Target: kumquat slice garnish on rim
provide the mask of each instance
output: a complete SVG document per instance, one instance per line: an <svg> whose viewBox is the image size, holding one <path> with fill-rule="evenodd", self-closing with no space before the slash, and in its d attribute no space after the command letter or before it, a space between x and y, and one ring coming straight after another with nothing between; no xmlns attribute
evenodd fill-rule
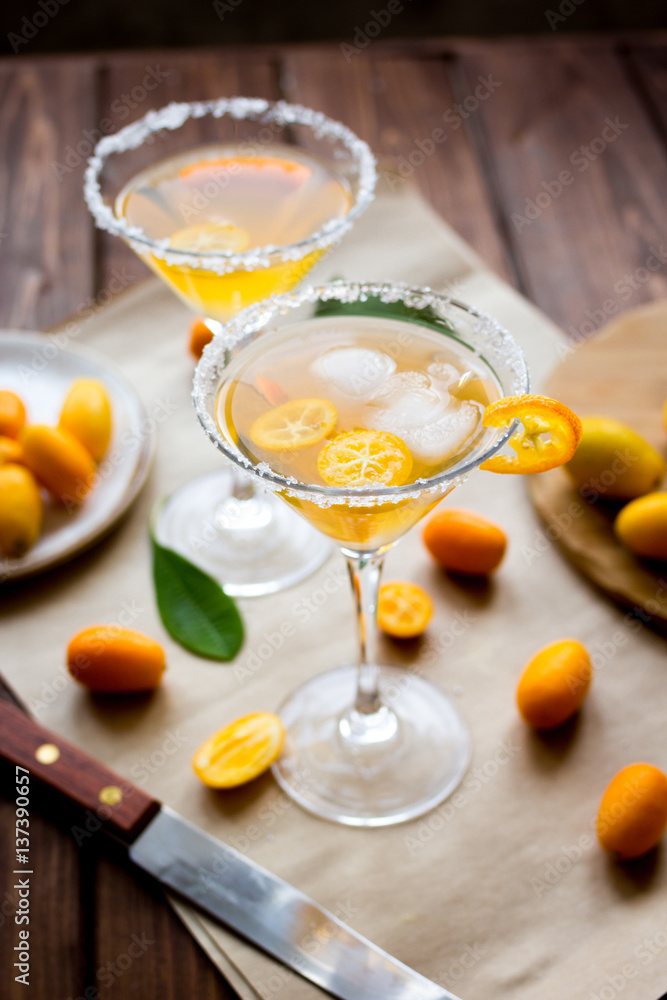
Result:
<svg viewBox="0 0 667 1000"><path fill-rule="evenodd" d="M334 405L326 399L314 398L290 400L266 412L256 419L250 429L250 438L256 446L269 451L294 450L305 448L318 443L334 430L338 419L337 411Z"/></svg>
<svg viewBox="0 0 667 1000"><path fill-rule="evenodd" d="M495 455L480 464L480 469L503 474L531 474L547 471L562 465L571 459L581 439L582 425L578 416L561 402L542 395L528 395L504 397L487 406L483 415L483 426L502 428L519 419L521 426L510 438L508 443L516 455Z"/></svg>
<svg viewBox="0 0 667 1000"><path fill-rule="evenodd" d="M325 446L318 457L317 466L321 477L328 486L351 488L379 486L401 486L408 481L413 463L411 452L400 438L389 433L365 429L358 429L353 431L341 433Z"/></svg>

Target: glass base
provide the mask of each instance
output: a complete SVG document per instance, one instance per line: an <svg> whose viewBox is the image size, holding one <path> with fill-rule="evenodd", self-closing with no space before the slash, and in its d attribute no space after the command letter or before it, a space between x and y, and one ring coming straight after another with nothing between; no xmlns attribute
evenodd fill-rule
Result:
<svg viewBox="0 0 667 1000"><path fill-rule="evenodd" d="M155 531L158 543L178 552L217 580L231 596L250 597L274 593L301 581L320 567L331 553L333 544L278 498L256 490L229 467L191 480L169 496L157 513ZM245 499L238 498L245 490Z"/></svg>
<svg viewBox="0 0 667 1000"><path fill-rule="evenodd" d="M350 708L355 701L358 668L345 666L317 676L300 687L282 704L279 713L288 732L283 753L271 770L284 791L305 809L321 817L351 826L385 826L410 820L432 809L453 792L465 774L471 755L470 737L453 704L439 688L401 668L380 667L380 687L384 708L370 717L360 715Z"/></svg>

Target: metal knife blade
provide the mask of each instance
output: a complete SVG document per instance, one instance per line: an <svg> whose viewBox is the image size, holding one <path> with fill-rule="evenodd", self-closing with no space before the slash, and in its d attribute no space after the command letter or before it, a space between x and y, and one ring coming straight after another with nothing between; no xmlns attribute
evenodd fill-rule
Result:
<svg viewBox="0 0 667 1000"><path fill-rule="evenodd" d="M381 950L293 886L272 874L235 850L202 831L165 806L129 848L130 859L161 882L259 946L309 980L343 1000L457 1000L452 994Z"/></svg>

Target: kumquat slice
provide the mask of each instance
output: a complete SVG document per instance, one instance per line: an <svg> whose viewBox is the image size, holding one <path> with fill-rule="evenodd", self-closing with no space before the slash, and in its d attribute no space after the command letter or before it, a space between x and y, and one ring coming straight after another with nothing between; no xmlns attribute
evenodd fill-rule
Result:
<svg viewBox="0 0 667 1000"><path fill-rule="evenodd" d="M433 605L430 597L423 589L414 583L403 581L393 581L380 587L378 606L378 624L382 631L395 638L403 639L414 638L422 634L433 614Z"/></svg>
<svg viewBox="0 0 667 1000"><path fill-rule="evenodd" d="M254 444L263 449L273 451L302 449L318 443L334 430L338 416L335 406L327 400L318 398L290 400L266 412L254 421L250 429L250 437Z"/></svg>
<svg viewBox="0 0 667 1000"><path fill-rule="evenodd" d="M359 429L339 434L320 453L317 464L320 475L327 485L338 487L397 486L405 484L409 478L413 463L411 452L400 438L392 434L374 430Z"/></svg>
<svg viewBox="0 0 667 1000"><path fill-rule="evenodd" d="M211 788L231 788L247 783L266 771L281 753L285 737L285 730L279 717L272 713L260 712L241 717L214 734L199 747L192 760L193 769L203 783Z"/></svg>
<svg viewBox="0 0 667 1000"><path fill-rule="evenodd" d="M479 469L504 474L530 474L542 472L561 466L572 458L581 438L582 424L577 415L561 402L541 395L524 395L502 398L486 407L483 416L483 425L500 428L507 426L518 418L522 425L510 438L508 443L516 455L495 455L481 464Z"/></svg>

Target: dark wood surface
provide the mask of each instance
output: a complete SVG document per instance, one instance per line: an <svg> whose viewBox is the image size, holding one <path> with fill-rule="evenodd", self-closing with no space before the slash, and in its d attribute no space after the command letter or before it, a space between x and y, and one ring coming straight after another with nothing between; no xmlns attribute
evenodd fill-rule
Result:
<svg viewBox="0 0 667 1000"><path fill-rule="evenodd" d="M6 59L0 65L0 327L39 329L87 309L107 290L143 277L145 270L120 242L95 232L80 194L88 144L96 129L118 127L169 101L241 93L297 100L343 120L374 147L386 172L410 173L430 201L494 269L536 303L575 340L591 334L613 314L667 294L667 201L667 33L622 38L558 36L491 41L429 39L421 43L372 43L361 53L346 54L335 44L303 47L150 52L91 56ZM29 991L9 977L14 942L11 837L0 835L0 996L46 1000L77 998L222 1000L233 995L147 881L128 869L117 851L94 841L77 848L67 826L31 814L32 848L42 876L32 902L32 976ZM152 943L112 985L97 971L127 952L133 936ZM13 830L14 804L1 801L2 832ZM411 167L438 128L446 133L419 165ZM666 256L654 272L644 266L653 250Z"/></svg>

